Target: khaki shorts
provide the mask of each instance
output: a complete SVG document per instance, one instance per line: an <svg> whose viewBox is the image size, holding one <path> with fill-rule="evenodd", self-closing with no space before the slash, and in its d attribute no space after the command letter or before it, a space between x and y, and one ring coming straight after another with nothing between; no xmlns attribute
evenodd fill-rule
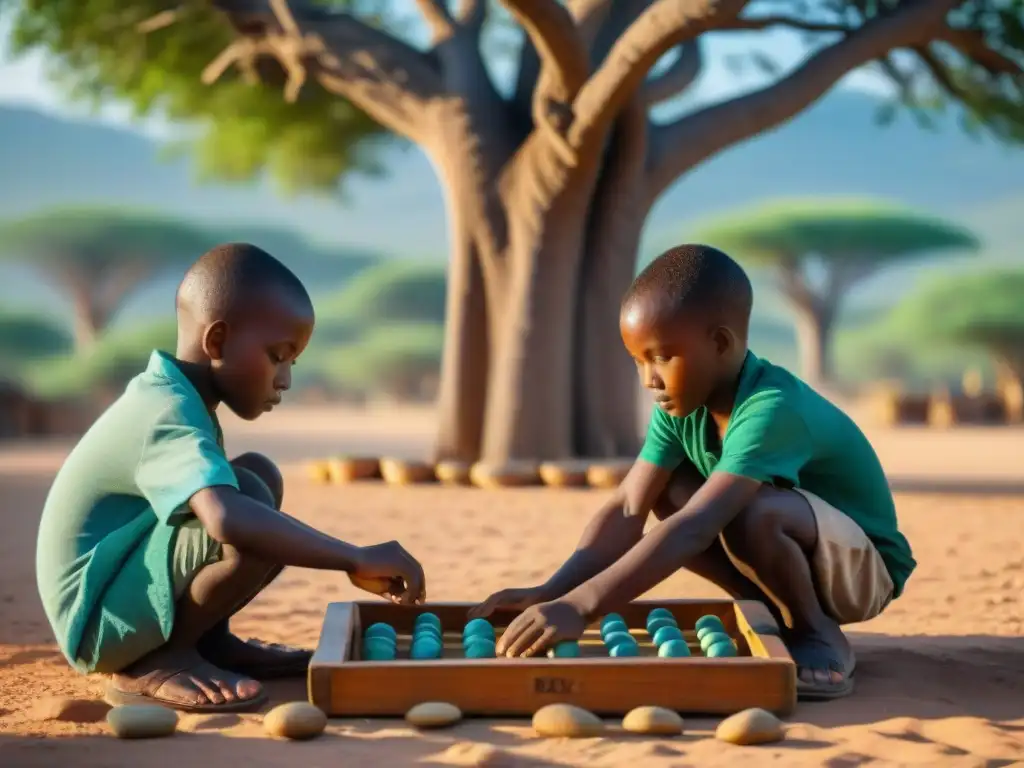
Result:
<svg viewBox="0 0 1024 768"><path fill-rule="evenodd" d="M820 601L825 612L841 625L867 621L879 615L892 599L894 585L882 558L863 530L851 518L816 495L800 489L793 489L807 500L815 517L818 532L816 548L810 559L810 563ZM770 595L751 568L737 559L725 545L727 554L739 571Z"/></svg>

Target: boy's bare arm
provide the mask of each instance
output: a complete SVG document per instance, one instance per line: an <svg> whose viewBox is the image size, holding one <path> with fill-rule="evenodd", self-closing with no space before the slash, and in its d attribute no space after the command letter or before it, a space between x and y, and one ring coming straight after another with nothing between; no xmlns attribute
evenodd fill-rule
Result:
<svg viewBox="0 0 1024 768"><path fill-rule="evenodd" d="M565 600L578 608L583 616L592 617L638 597L664 580L691 559L707 549L738 513L752 502L763 483L753 479L726 473L714 473L681 510L655 529L620 559L567 594Z"/></svg>
<svg viewBox="0 0 1024 768"><path fill-rule="evenodd" d="M324 534L227 486L218 486L201 490L190 498L189 506L212 538L261 560L280 565L326 570L344 571L365 580L402 580L405 592L397 596L400 602L414 602L422 599L425 589L425 579L421 565L396 542L366 547L357 547Z"/></svg>

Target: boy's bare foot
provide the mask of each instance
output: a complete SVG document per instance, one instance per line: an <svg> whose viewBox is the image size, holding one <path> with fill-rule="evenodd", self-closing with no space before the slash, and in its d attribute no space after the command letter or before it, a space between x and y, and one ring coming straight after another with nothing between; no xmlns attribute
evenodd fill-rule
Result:
<svg viewBox="0 0 1024 768"><path fill-rule="evenodd" d="M797 665L797 687L798 697L804 700L828 700L843 697L852 692L854 684L853 678L856 662L852 647L837 624L812 631L790 634L787 640L790 652Z"/></svg>
<svg viewBox="0 0 1024 768"><path fill-rule="evenodd" d="M204 660L197 651L173 651L161 650L149 655L121 672L111 676L106 688L106 700L112 704L155 704L188 712L250 711L264 705L267 697L262 687L257 681L217 667Z"/></svg>
<svg viewBox="0 0 1024 768"><path fill-rule="evenodd" d="M199 646L199 651L204 659L217 666L233 672L259 679L302 676L306 674L313 652L283 645L267 643L253 639L245 641L225 629L221 631L212 631L203 638Z"/></svg>

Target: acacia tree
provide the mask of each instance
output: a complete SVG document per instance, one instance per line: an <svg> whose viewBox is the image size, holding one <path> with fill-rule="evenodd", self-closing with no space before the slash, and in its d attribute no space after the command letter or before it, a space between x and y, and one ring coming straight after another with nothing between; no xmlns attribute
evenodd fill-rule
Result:
<svg viewBox="0 0 1024 768"><path fill-rule="evenodd" d="M726 215L708 226L700 233L705 242L723 249L752 264L770 269L775 274L777 287L790 304L794 315L803 378L815 385L832 384L834 376L832 353L833 330L845 296L859 283L892 264L939 253L976 250L979 243L972 233L955 225L879 202L861 201L781 201Z"/></svg>
<svg viewBox="0 0 1024 768"><path fill-rule="evenodd" d="M79 351L90 349L130 295L165 269L184 265L215 243L213 236L200 229L182 222L149 215L100 209L77 209L48 211L0 226L0 253L10 259L24 260L42 274L58 290L68 297L72 312L75 344Z"/></svg>
<svg viewBox="0 0 1024 768"><path fill-rule="evenodd" d="M896 336L916 338L926 343L938 342L974 348L989 354L1001 382L1021 390L1024 385L1024 269L990 269L971 273L949 273L926 283L898 305L883 323Z"/></svg>
<svg viewBox="0 0 1024 768"><path fill-rule="evenodd" d="M358 4L337 12L311 0L221 0L177 6L166 0L76 2L71 0L22 0L25 9L15 23L21 48L40 46L63 57L76 83L127 96L148 109L166 87L173 107L196 101L182 79L188 73L208 84L239 77L281 90L284 101L262 104L272 119L259 124L260 114L241 112L263 151L288 123L284 102L290 100L317 153L329 155L330 127L351 125L350 103L398 135L418 143L434 162L446 193L451 247L437 451L441 456L471 459L624 455L636 448L637 428L634 372L617 339L617 303L633 275L643 220L663 191L693 168L727 147L780 125L812 104L849 71L877 61L900 90L902 101L922 112L944 99L960 103L968 116L1004 136L1016 136L1020 114L1020 0L817 0L566 0L501 0L526 35L512 94L497 89L481 53L481 34L490 13L486 0L416 0L432 36L426 48L415 47L360 13ZM703 35L720 32L754 33L784 27L810 35L810 53L799 65L764 88L697 109L669 122L653 122L650 108L690 89L702 71ZM216 8L233 33L229 40L208 9ZM209 55L209 64L197 72L195 60Z"/></svg>

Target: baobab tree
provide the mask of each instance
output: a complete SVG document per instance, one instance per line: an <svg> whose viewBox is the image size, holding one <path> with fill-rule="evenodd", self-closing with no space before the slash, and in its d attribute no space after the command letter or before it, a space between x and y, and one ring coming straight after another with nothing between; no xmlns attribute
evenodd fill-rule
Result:
<svg viewBox="0 0 1024 768"><path fill-rule="evenodd" d="M191 260L216 243L214 235L184 222L149 214L102 209L82 208L46 211L0 225L0 256L29 264L68 299L72 315L75 346L81 352L94 346L100 333L106 329L130 295L162 272L177 267L183 269Z"/></svg>
<svg viewBox="0 0 1024 768"><path fill-rule="evenodd" d="M883 202L856 200L791 200L773 202L724 215L701 231L700 238L753 266L764 268L774 276L776 287L790 304L794 319L803 378L814 385L834 384L832 351L833 331L845 297L860 283L886 267L921 257L977 251L980 241L963 227Z"/></svg>
<svg viewBox="0 0 1024 768"><path fill-rule="evenodd" d="M636 376L617 339L617 303L634 274L639 237L650 207L674 181L722 150L778 126L810 106L850 71L875 61L888 74L905 104L922 111L948 99L1001 137L1016 138L1020 128L1020 4L953 0L767 0L567 0L502 0L526 35L511 93L497 88L481 54L481 35L490 14L486 0L416 0L431 35L427 47L412 45L347 5L345 11L308 0L218 0L181 6L168 0L82 3L69 0L25 0L14 25L21 48L42 47L62 57L71 78L102 93L130 96L143 110L163 101L179 116L201 101L182 79L187 70L204 83L258 81L284 95L281 102L264 101L268 118L260 133L256 115L241 115L262 149L277 134L293 152L302 145L288 129L287 101L330 175L354 157L342 128L352 126L351 104L394 133L420 145L437 169L447 199L451 248L437 452L443 457L492 460L627 455L637 444ZM765 87L693 110L667 122L652 121L651 108L689 90L701 75L705 34L725 32L754 35L768 29L791 29L810 36L807 58ZM331 124L339 127L337 155L328 152ZM204 54L210 62L197 72L196 59ZM209 102L223 104L211 88Z"/></svg>

